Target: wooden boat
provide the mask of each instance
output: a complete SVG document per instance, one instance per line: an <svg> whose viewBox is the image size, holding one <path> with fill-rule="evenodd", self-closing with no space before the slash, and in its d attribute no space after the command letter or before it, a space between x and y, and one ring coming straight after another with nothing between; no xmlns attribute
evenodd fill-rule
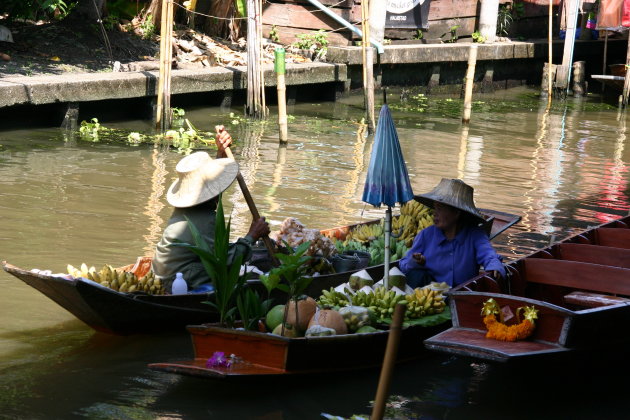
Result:
<svg viewBox="0 0 630 420"><path fill-rule="evenodd" d="M132 293L120 293L83 279L67 279L31 272L3 261L4 270L41 292L97 331L116 334L124 334L159 332L183 328L187 325L218 321L217 315L209 305L202 303L210 298L208 294L166 295L152 295ZM488 210L482 210L488 219L487 226L491 239L520 220L519 216ZM305 293L313 297L319 297L322 290L334 287L348 280L350 272L318 276ZM135 263L123 268L142 277L150 267L151 257L139 257ZM323 230L322 234L342 240L351 229L359 224ZM373 278L382 278L384 269L382 265L366 268ZM252 279L251 283L263 290L262 284ZM379 219L365 223L380 223Z"/></svg>
<svg viewBox="0 0 630 420"><path fill-rule="evenodd" d="M505 362L518 360L563 357L570 354L581 356L596 348L630 344L630 337L618 328L630 321L630 216L598 226L513 262L507 265L508 278L500 283L486 276L478 276L455 288L448 294L453 315L453 327L425 340L425 346L433 350L492 361ZM495 299L503 310L516 314L518 307L533 306L539 311L532 336L525 340L510 342L486 338L486 329L481 314L482 305L490 298Z"/></svg>
<svg viewBox="0 0 630 420"><path fill-rule="evenodd" d="M195 358L191 360L148 364L151 369L204 378L229 379L253 378L286 375L298 375L362 369L380 366L384 357L389 331L385 330L369 333L337 335L332 336L291 338L260 332L234 330L206 324L187 327L193 342ZM440 324L428 326L415 325L402 328L397 356L398 361L411 360L420 356L418 349L422 347L423 340L450 325L450 314L443 314ZM207 364L217 351L239 357L231 367L214 366Z"/></svg>

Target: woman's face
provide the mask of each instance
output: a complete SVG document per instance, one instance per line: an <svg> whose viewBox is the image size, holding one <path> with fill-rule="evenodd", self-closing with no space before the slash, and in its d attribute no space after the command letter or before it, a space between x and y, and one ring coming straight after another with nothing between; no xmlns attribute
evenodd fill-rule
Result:
<svg viewBox="0 0 630 420"><path fill-rule="evenodd" d="M446 230L452 227L456 226L458 220L460 216L460 210L450 206L436 202L434 205L434 223L436 227L442 230Z"/></svg>

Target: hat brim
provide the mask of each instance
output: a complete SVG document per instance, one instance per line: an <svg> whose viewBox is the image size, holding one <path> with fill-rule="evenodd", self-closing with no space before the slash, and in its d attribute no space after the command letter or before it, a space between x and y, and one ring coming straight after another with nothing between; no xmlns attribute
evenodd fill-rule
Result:
<svg viewBox="0 0 630 420"><path fill-rule="evenodd" d="M239 170L238 163L232 159L223 158L211 160L194 180L178 179L172 183L167 192L167 200L170 205L179 208L185 208L197 205L207 201L217 196L227 189L235 180Z"/></svg>
<svg viewBox="0 0 630 420"><path fill-rule="evenodd" d="M474 209L463 206L446 199L445 197L437 196L433 194L428 193L424 194L414 195L414 199L424 205L434 210L434 203L436 202L450 206L466 213L472 216L476 219L481 223L485 223L486 219L482 213L475 208Z"/></svg>

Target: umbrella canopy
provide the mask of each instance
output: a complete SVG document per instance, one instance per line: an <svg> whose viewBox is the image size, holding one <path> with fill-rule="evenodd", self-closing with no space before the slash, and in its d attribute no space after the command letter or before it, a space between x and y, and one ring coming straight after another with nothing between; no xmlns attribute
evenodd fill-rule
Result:
<svg viewBox="0 0 630 420"><path fill-rule="evenodd" d="M391 207L398 203L405 203L413 198L413 193L404 159L402 153L396 129L388 105L383 105L380 112L369 166L362 199L366 203L379 207L383 204Z"/></svg>

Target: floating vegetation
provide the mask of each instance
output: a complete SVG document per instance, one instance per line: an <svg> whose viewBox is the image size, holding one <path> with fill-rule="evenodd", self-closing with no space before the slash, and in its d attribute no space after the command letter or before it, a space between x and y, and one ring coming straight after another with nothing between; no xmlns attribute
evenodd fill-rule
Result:
<svg viewBox="0 0 630 420"><path fill-rule="evenodd" d="M163 134L145 134L138 132L127 132L123 130L108 128L100 124L97 118L93 118L89 121L82 121L79 130L81 140L93 142L107 141L112 142L124 142L129 145L136 146L143 144L167 144L173 147L178 153L189 154L194 150L215 147L215 138L212 133L200 131L187 119L183 118L185 111L179 108L173 108L173 129L167 131Z"/></svg>

